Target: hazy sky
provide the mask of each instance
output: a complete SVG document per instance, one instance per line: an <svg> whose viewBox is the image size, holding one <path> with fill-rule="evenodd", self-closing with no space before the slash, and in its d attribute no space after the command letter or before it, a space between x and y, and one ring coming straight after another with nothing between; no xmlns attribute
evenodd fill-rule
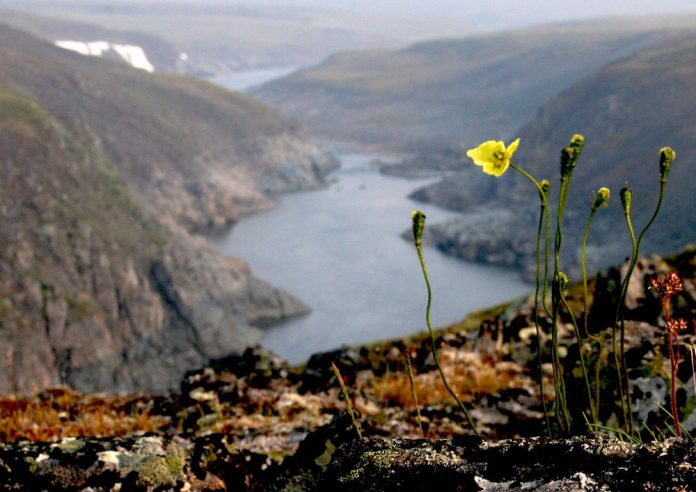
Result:
<svg viewBox="0 0 696 492"><path fill-rule="evenodd" d="M547 20L572 19L611 15L622 15L668 14L684 12L696 13L696 0L545 0L293 0L98 0L0 0L0 4L14 4L29 8L33 5L51 4L55 6L64 5L67 9L72 6L87 5L97 6L106 5L165 5L182 4L195 5L201 8L211 5L246 6L250 7L265 6L300 7L312 6L316 8L399 13L406 14L410 13L424 15L497 15L503 23L524 22L543 22Z"/></svg>
<svg viewBox="0 0 696 492"><path fill-rule="evenodd" d="M484 30L550 22L576 20L606 16L649 15L692 13L696 13L696 0L572 0L568 1L548 0L384 0L345 0L330 2L318 0L289 0L284 4L303 5L310 5L318 7L379 12L387 12L436 16L455 16L478 25L472 26ZM278 4L272 0L259 0L264 4Z"/></svg>
<svg viewBox="0 0 696 492"><path fill-rule="evenodd" d="M542 24L577 21L599 18L655 15L662 16L696 16L696 0L401 0L0 0L0 6L22 9L32 13L100 25L111 29L144 32L159 36L187 53L211 53L218 58L225 49L225 56L237 58L240 66L304 65L317 63L331 53L352 49L399 47L421 40L465 36L483 32L500 31Z"/></svg>
<svg viewBox="0 0 696 492"><path fill-rule="evenodd" d="M373 13L382 19L384 14L391 15L395 21L399 19L422 20L425 24L441 18L443 37L464 32L497 30L553 22L579 20L597 17L637 15L665 15L696 14L696 0L507 0L136 0L0 0L0 6L10 6L27 10L62 9L69 15L70 11L81 6L99 7L154 6L163 7L177 5L186 5L204 13L206 6L220 6L261 8L273 6L287 9L308 7L328 11L359 12L365 14Z"/></svg>

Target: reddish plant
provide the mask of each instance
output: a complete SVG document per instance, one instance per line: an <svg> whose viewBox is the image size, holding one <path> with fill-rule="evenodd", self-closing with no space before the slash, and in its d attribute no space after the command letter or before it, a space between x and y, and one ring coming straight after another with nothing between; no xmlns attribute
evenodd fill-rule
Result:
<svg viewBox="0 0 696 492"><path fill-rule="evenodd" d="M672 411L677 437L681 437L681 433L677 407L675 386L677 367L679 363L679 342L678 335L685 329L687 325L685 321L681 319L672 319L670 316L670 303L672 296L683 290L682 282L676 273L673 272L657 279L650 279L650 289L656 297L660 300L665 316L665 334L669 351L671 371L671 397Z"/></svg>

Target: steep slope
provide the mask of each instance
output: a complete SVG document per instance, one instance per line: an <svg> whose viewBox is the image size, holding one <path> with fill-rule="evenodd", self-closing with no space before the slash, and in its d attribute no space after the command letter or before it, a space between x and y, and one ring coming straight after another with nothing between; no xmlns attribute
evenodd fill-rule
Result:
<svg viewBox="0 0 696 492"><path fill-rule="evenodd" d="M0 27L0 215L0 312L1 327L0 391L22 391L63 383L87 390L162 390L174 387L185 371L257 341L259 326L308 311L304 305L252 276L245 262L217 255L203 240L193 238L187 230L230 223L243 214L271 205L266 193L320 185L324 168L333 162L301 138L295 124L276 115L258 103L198 81L174 76L153 76L122 65L69 53L10 29Z"/></svg>
<svg viewBox="0 0 696 492"><path fill-rule="evenodd" d="M520 130L521 144L514 160L540 178L547 178L558 188L558 154L575 132L586 136L586 146L575 173L570 197L565 230L576 232L568 260L577 261L577 240L587 219L592 193L602 186L610 186L614 195L610 209L598 213L590 240L596 267L620 260L630 252L630 242L624 221L618 191L627 184L633 189L633 224L639 232L654 210L658 195L658 150L667 145L676 150L677 158L670 176L661 214L646 237L644 252L676 252L687 243L696 241L696 195L692 192L696 172L696 151L693 138L696 128L696 36L690 36L654 47L606 66L545 104L534 120ZM463 156L459 162L468 167L462 174L448 179L420 194L444 205L464 204L465 217L435 230L440 246L463 256L486 260L481 247L489 248L494 262L496 246L515 242L519 256L511 262L529 266L531 262L537 198L527 181L515 173L508 173L498 180L484 175ZM488 217L486 238L481 236L475 203L483 204ZM477 190L468 184L472 174L477 181L486 178L490 186Z"/></svg>
<svg viewBox="0 0 696 492"><path fill-rule="evenodd" d="M485 138L506 136L523 122L533 117L539 105L552 96L603 65L668 37L675 31L695 28L694 20L649 21L632 19L625 21L592 22L523 30L468 38L419 43L398 51L372 51L345 53L332 56L319 66L301 71L265 85L255 93L265 101L300 120L320 135L393 149L427 152L445 145L459 144L472 145Z"/></svg>

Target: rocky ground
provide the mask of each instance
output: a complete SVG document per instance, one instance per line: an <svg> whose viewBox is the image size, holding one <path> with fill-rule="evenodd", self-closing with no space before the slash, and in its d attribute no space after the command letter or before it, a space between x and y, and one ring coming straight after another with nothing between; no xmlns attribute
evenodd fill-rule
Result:
<svg viewBox="0 0 696 492"><path fill-rule="evenodd" d="M0 490L66 490L688 490L696 481L696 447L691 439L672 438L669 419L656 403L668 407L669 364L658 310L644 288L655 272L677 269L683 277L685 290L673 301L674 315L693 320L696 307L696 254L692 251L670 260L643 261L628 299L633 319L627 325L627 356L633 388L634 419L650 429L634 442L621 442L612 431L588 434L581 415L570 409L577 437L545 437L545 422L534 364L536 338L530 298L475 314L458 324L439 331L437 337L445 373L472 413L482 438L476 437L441 385L430 351L429 339L424 335L314 355L303 367L294 367L260 348L213 361L208 367L187 373L177 393L158 397L89 395L58 387L30 398L6 397L0 400ZM696 429L694 373L690 358L695 339L693 323L681 337L678 401L684 430ZM595 301L589 318L592 326L600 326L619 271L608 271L592 283ZM353 405L363 437L358 437L330 364L337 364ZM560 329L563 358L571 364L577 349L570 323L564 318ZM617 428L616 407L605 403L599 419L610 428ZM418 407L413 399L403 353L411 354ZM570 400L580 404L577 376L568 375ZM553 397L549 364L545 364L546 402L551 405ZM573 310L582 303L575 287L568 294ZM609 386L602 390L602 401L611 402L615 395ZM609 361L601 379L610 381L613 369Z"/></svg>

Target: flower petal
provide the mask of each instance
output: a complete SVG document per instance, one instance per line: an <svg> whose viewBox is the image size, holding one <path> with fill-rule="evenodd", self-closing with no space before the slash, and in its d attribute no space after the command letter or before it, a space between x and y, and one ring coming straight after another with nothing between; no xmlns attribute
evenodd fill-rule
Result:
<svg viewBox="0 0 696 492"><path fill-rule="evenodd" d="M477 166L484 166L496 160L494 154L497 152L504 153L505 149L504 143L500 141L490 140L485 142L484 142L476 148L467 151L467 156L471 158Z"/></svg>
<svg viewBox="0 0 696 492"><path fill-rule="evenodd" d="M509 159L503 159L505 160L493 161L489 162L484 165L483 169L484 173L495 176L496 177L500 177L507 169L509 165Z"/></svg>
<svg viewBox="0 0 696 492"><path fill-rule="evenodd" d="M517 149L519 145L520 141L520 138L517 138L516 140L510 143L506 150L506 159L510 160L512 156Z"/></svg>

